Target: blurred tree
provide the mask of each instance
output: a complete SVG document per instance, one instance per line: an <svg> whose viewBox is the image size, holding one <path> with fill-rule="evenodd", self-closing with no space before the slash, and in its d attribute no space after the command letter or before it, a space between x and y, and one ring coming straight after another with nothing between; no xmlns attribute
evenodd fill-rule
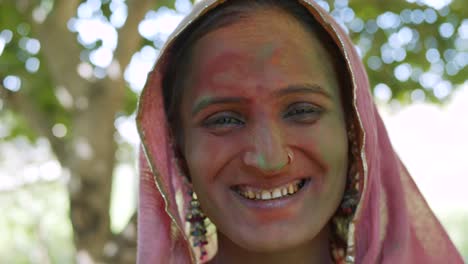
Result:
<svg viewBox="0 0 468 264"><path fill-rule="evenodd" d="M405 1L359 0L350 1L350 7L346 6L347 0L337 0L334 4L335 8L332 12L349 30L354 41L358 46L368 71L370 81L374 90L375 96L386 101L393 99L404 104L420 101L439 103L446 101L457 87L466 81L468 58L468 20L466 16L468 8L464 0L409 0Z"/></svg>
<svg viewBox="0 0 468 264"><path fill-rule="evenodd" d="M69 186L70 208L70 217L74 232L74 241L78 254L88 254L96 261L110 263L135 263L136 233L135 226L135 216L121 234L115 235L111 233L109 213L112 178L115 162L116 143L114 121L117 116L131 114L135 107L135 94L129 91L121 73L142 42L137 29L138 25L148 10L158 8L159 1L147 0L139 0L127 1L128 15L124 26L118 29L119 41L114 53L112 64L105 69L96 66L95 71L101 71L106 75L83 77L78 68L82 62L90 62L86 51L94 48L80 45L75 34L68 29L70 19L75 16L81 1L77 0L59 1L8 1L0 1L2 37L12 39L1 56L0 77L3 81L2 96L6 109L1 113L12 112L17 118L7 139L25 134L33 140L39 136L47 138L57 159L72 174ZM104 17L108 17L111 1L103 1L101 9ZM18 75L22 88L17 91L14 87ZM40 67L32 65L35 61L40 61ZM115 254L105 255L109 251ZM108 247L116 249L104 250Z"/></svg>
<svg viewBox="0 0 468 264"><path fill-rule="evenodd" d="M10 140L19 136L26 136L33 141L40 137L47 138L57 159L63 167L69 170L71 177L68 187L70 202L70 217L74 232L74 241L78 253L87 254L96 261L108 263L134 263L136 243L135 215L121 234L111 233L109 212L112 177L116 163L116 131L114 123L117 117L132 115L136 105L136 94L122 74L131 61L133 55L143 46L158 50L165 39L161 34L140 34L138 28L142 20L150 20L149 10L169 11L162 5L173 9L178 6L175 0L59 0L0 0L0 117L9 116L9 131L4 140ZM468 57L468 20L463 17L468 11L468 7L463 0L443 1L427 1L433 3L443 3L438 6L428 6L423 0L354 0L350 3L346 0L317 0L326 9L348 30L362 55L376 96L383 101L396 100L403 103L428 100L434 102L442 102L447 99L457 85L466 81ZM77 14L86 17L93 17L113 27L118 37L115 45L110 47L101 39L87 41L76 31ZM124 5L128 15L122 23L113 21L117 4ZM99 49L101 58L107 58L105 63L94 61L93 57ZM100 27L95 31L100 34Z"/></svg>

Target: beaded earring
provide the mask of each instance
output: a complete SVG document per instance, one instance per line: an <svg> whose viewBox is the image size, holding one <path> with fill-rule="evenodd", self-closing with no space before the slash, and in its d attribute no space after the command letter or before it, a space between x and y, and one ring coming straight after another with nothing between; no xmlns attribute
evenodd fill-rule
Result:
<svg viewBox="0 0 468 264"><path fill-rule="evenodd" d="M191 200L188 215L187 213L186 219L190 224L190 235L193 239L192 245L199 248L200 254L200 260L205 260L203 259L207 256L207 252L205 247L208 243L206 237L206 230L205 221L206 217L200 208L200 204L195 193L192 191L190 191Z"/></svg>
<svg viewBox="0 0 468 264"><path fill-rule="evenodd" d="M353 251L353 245L348 245L347 240L349 232L349 227L357 207L359 200L360 193L359 190L359 182L360 178L358 167L358 163L360 158L355 126L351 123L348 128L348 140L350 148L349 163L348 171L345 190L341 203L332 221L333 237L331 244L331 251L333 259L336 264L354 263L352 256L347 256L346 251Z"/></svg>

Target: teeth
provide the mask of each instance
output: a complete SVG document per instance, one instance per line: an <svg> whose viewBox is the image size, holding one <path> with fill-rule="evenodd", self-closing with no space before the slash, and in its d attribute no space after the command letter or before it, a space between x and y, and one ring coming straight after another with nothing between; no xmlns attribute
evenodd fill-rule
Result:
<svg viewBox="0 0 468 264"><path fill-rule="evenodd" d="M263 200L267 200L271 199L271 193L268 191L262 191L261 194L261 199Z"/></svg>
<svg viewBox="0 0 468 264"><path fill-rule="evenodd" d="M238 193L242 196L248 199L255 200L268 200L275 199L294 194L300 189L304 186L304 180L301 181L296 181L287 185L270 190L254 190L247 187L246 189L238 189Z"/></svg>
<svg viewBox="0 0 468 264"><path fill-rule="evenodd" d="M255 194L252 190L248 190L247 193L247 197L250 199L254 199L255 198Z"/></svg>
<svg viewBox="0 0 468 264"><path fill-rule="evenodd" d="M282 196L280 189L275 189L272 194L272 198L278 198Z"/></svg>
<svg viewBox="0 0 468 264"><path fill-rule="evenodd" d="M281 195L284 196L288 194L288 192L287 188L281 188Z"/></svg>
<svg viewBox="0 0 468 264"><path fill-rule="evenodd" d="M247 192L248 191L241 191L241 195L245 196L243 197L248 197Z"/></svg>

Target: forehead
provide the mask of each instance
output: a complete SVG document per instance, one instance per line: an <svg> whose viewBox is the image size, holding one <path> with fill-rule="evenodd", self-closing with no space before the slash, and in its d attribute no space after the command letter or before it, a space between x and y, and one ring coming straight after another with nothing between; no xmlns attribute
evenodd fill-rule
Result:
<svg viewBox="0 0 468 264"><path fill-rule="evenodd" d="M193 49L190 73L191 87L196 88L195 94L209 88L214 88L206 83L215 84L219 82L230 83L238 85L248 86L250 80L263 83L276 82L275 84L287 85L287 81L304 82L334 82L336 78L330 56L318 36L307 29L297 20L285 12L274 10L260 11L245 19L235 23L210 32L197 41ZM217 91L221 90L221 86L216 86Z"/></svg>
<svg viewBox="0 0 468 264"><path fill-rule="evenodd" d="M224 26L209 32L199 39L195 44L194 51L200 56L206 60L218 54L230 49L234 48L244 54L265 59L274 54L275 50L282 49L282 52L295 51L301 53L323 48L318 37L312 31L305 28L305 26L294 17L284 11L273 9L254 11L246 17L227 26ZM199 61L200 57L196 59Z"/></svg>

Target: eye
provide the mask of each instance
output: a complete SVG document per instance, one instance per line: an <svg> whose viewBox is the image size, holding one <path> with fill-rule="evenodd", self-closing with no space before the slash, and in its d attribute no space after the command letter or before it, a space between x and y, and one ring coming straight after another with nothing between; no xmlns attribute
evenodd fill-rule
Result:
<svg viewBox="0 0 468 264"><path fill-rule="evenodd" d="M295 103L291 105L287 108L286 113L282 116L285 118L296 122L305 123L312 123L316 121L321 115L323 111L323 109L322 108L311 103L301 102L299 103Z"/></svg>
<svg viewBox="0 0 468 264"><path fill-rule="evenodd" d="M238 114L231 112L221 112L210 116L202 122L202 126L209 128L229 128L243 126L245 122L242 119Z"/></svg>

